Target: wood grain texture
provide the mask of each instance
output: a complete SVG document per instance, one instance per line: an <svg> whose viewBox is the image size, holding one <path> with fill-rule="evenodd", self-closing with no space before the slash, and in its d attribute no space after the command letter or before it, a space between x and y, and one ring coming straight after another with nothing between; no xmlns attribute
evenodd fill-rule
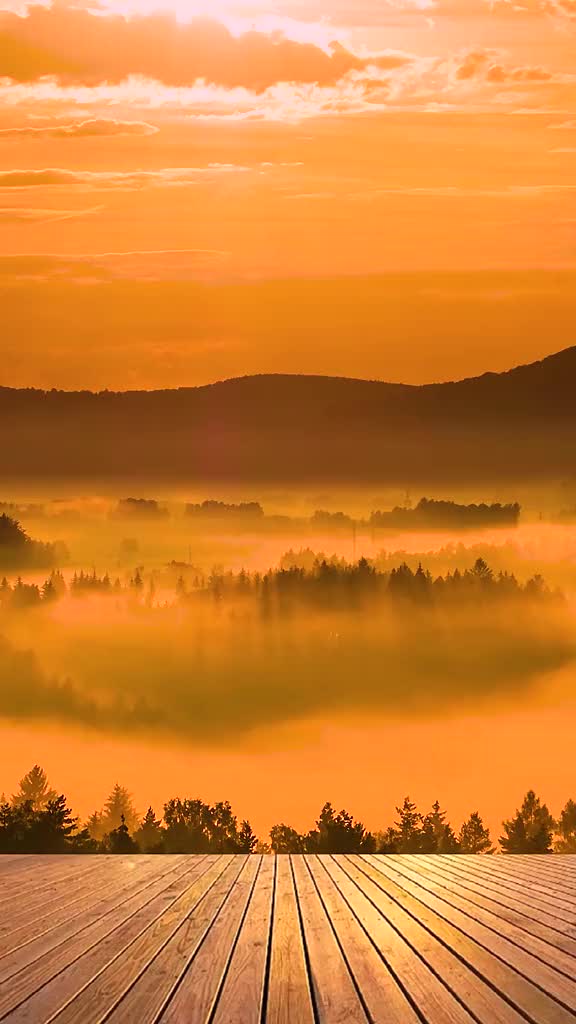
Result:
<svg viewBox="0 0 576 1024"><path fill-rule="evenodd" d="M576 857L364 856L238 856L16 857L0 857L0 1020L16 1024L346 1024L569 1024L576 1021Z"/></svg>

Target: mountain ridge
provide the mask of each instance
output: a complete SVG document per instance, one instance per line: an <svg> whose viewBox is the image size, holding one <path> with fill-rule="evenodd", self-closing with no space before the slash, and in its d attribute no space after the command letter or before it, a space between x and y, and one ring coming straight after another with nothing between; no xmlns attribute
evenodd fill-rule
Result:
<svg viewBox="0 0 576 1024"><path fill-rule="evenodd" d="M132 389L118 390L105 388L94 392L88 388L61 389L53 387L48 389L35 387L15 387L7 385L0 385L0 397L7 393L21 393L39 395L65 395L118 396L179 394L183 392L197 393L198 391L230 385L236 386L249 381L273 381L277 380L290 381L319 381L342 382L354 384L383 386L387 388L402 389L411 391L469 384L496 378L506 378L524 371L531 371L546 365L556 365L561 361L572 361L576 372L576 345L572 345L531 362L519 364L503 371L484 371L483 373L447 381L432 381L416 384L389 381L378 378L365 378L326 374L264 373L243 375L223 378L198 385L186 385L175 388Z"/></svg>
<svg viewBox="0 0 576 1024"><path fill-rule="evenodd" d="M277 374L240 377L192 388L150 391L104 392L19 389L0 389L0 437L11 441L0 446L0 473L6 476L165 478L274 482L306 480L359 481L458 481L479 479L564 477L576 471L576 345L536 362L459 381L416 385L397 384L353 378Z"/></svg>

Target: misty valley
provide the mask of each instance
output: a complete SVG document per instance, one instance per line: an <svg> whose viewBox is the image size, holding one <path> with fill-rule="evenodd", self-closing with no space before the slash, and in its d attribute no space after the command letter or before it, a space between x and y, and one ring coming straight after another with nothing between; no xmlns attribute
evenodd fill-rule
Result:
<svg viewBox="0 0 576 1024"><path fill-rule="evenodd" d="M42 759L57 773L63 736L82 757L76 801L83 811L98 794L87 763L102 742L114 754L98 784L127 783L137 798L191 770L197 796L239 796L260 828L286 808L298 825L322 801L348 789L356 807L366 764L381 775L384 807L403 789L431 802L439 785L459 814L472 787L473 803L483 803L487 732L493 744L506 731L509 750L499 752L526 774L532 760L531 743L509 738L510 720L518 733L533 730L552 767L570 756L564 744L540 727L547 717L560 717L562 733L569 734L576 716L570 681L576 662L573 573L576 556L576 515L572 524L570 484L538 494L524 490L525 507L517 500L470 501L468 496L412 499L410 493L391 490L371 499L363 491L310 494L292 491L241 500L237 497L185 499L181 492L160 497L7 495L0 511L0 728L7 759L21 762L23 738L31 764ZM361 812L375 826L384 811L371 794ZM407 738L422 745L420 759L406 762L401 754ZM334 766L337 748L348 750L352 768ZM502 797L517 799L511 778ZM266 762L268 781L257 780ZM270 784L275 804L264 794ZM306 775L307 795L299 790Z"/></svg>
<svg viewBox="0 0 576 1024"><path fill-rule="evenodd" d="M576 177L575 0L0 0L0 1022L25 1024L573 1024L576 1019Z"/></svg>

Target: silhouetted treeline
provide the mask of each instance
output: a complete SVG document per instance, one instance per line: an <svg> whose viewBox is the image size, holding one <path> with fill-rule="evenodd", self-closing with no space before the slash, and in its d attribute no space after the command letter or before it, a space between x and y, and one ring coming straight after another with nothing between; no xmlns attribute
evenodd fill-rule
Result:
<svg viewBox="0 0 576 1024"><path fill-rule="evenodd" d="M323 807L314 829L305 834L300 834L290 826L282 824L273 827L270 836L271 851L277 853L351 853L374 852L389 854L492 854L496 852L490 833L478 811L472 812L456 831L448 821L446 813L437 800L428 813L422 813L407 796L396 810L396 821L382 832L370 833L345 810L336 813L330 802ZM503 823L503 832L497 843L501 852L508 854L576 853L576 803L569 799L557 821L533 791L529 791L519 809Z"/></svg>
<svg viewBox="0 0 576 1024"><path fill-rule="evenodd" d="M199 504L187 504L184 509L187 516L198 519L262 519L264 515L264 510L258 502L242 502L238 504L228 504L221 501L207 500Z"/></svg>
<svg viewBox="0 0 576 1024"><path fill-rule="evenodd" d="M15 795L0 798L0 853L249 853L305 853L466 854L485 855L497 852L491 835L478 811L472 812L456 831L438 801L424 813L407 796L397 808L394 822L382 831L371 832L347 810L336 811L331 803L325 803L313 827L303 834L284 822L273 826L267 842L259 842L248 820L239 820L227 800L210 805L199 799L173 797L164 804L162 816L157 817L152 807L140 816L127 789L116 783L100 811L94 812L84 824L74 815L65 796L51 788L44 771L36 764L21 780ZM531 789L513 815L504 822L498 846L504 854L576 853L576 802L569 799L557 820Z"/></svg>
<svg viewBox="0 0 576 1024"><path fill-rule="evenodd" d="M0 513L0 569L4 570L25 569L42 569L61 564L66 560L67 554L65 547L60 544L45 543L31 539L18 521L5 513Z"/></svg>
<svg viewBox="0 0 576 1024"><path fill-rule="evenodd" d="M363 558L353 565L337 559L315 561L310 569L295 566L270 571L266 574L226 573L213 572L202 588L217 600L254 596L259 602L264 615L285 613L302 604L322 610L365 608L379 603L391 605L406 602L425 607L445 603L458 604L520 599L542 601L561 598L558 592L552 593L541 576L534 576L523 585L513 573L502 571L495 574L482 558L478 558L471 568L434 576L420 564L414 572L405 562L390 571L379 571L371 561ZM183 586L182 597L187 596Z"/></svg>
<svg viewBox="0 0 576 1024"><path fill-rule="evenodd" d="M381 571L373 562L363 558L353 565L340 559L314 559L310 569L294 564L285 555L281 567L264 574L215 570L207 576L197 573L189 584L182 574L176 580L175 597L182 601L208 598L219 602L251 599L256 602L263 616L286 614L302 605L320 610L350 610L384 604L390 606L406 603L426 607L447 604L472 604L509 600L551 601L563 598L559 591L551 592L542 576L536 575L523 584L509 571L494 572L483 558L477 558L473 566L462 571L458 569L435 576L420 564L415 571L405 562L393 569ZM124 582L107 574L75 572L67 584L60 571L54 571L42 585L24 583L19 577L13 586L5 578L0 581L0 608L27 608L58 598L68 591L74 596L88 593L141 596L150 603L154 601L156 583L153 574L146 576L143 567L137 567Z"/></svg>
<svg viewBox="0 0 576 1024"><path fill-rule="evenodd" d="M167 508L163 507L156 499L150 499L129 497L124 499L120 499L111 513L111 518L137 518L147 520L165 520L170 516Z"/></svg>
<svg viewBox="0 0 576 1024"><path fill-rule="evenodd" d="M424 496L414 508L396 507L390 512L377 511L372 514L370 522L373 527L390 527L402 529L457 529L468 528L516 526L520 518L521 506L517 503L503 505L499 503L462 505L451 501L429 499Z"/></svg>

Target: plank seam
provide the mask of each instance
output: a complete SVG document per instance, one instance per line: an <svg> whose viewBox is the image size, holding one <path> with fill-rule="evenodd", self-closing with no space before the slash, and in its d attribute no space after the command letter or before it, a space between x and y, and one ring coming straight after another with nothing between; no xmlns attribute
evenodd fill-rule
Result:
<svg viewBox="0 0 576 1024"><path fill-rule="evenodd" d="M272 940L274 927L275 915L277 875L277 857L274 855L274 864L271 901L270 914L270 920L268 932L264 974L264 978L260 1018L260 1024L266 1024L269 997L270 979L270 975L272 952Z"/></svg>
<svg viewBox="0 0 576 1024"><path fill-rule="evenodd" d="M362 992L350 964L344 948L341 942L329 912L317 883L316 879L310 869L307 858L305 856L304 861L306 869L315 889L327 919L337 945L339 949L347 969L350 978L366 1017L369 1024L375 1024L374 1019L367 1005Z"/></svg>
<svg viewBox="0 0 576 1024"><path fill-rule="evenodd" d="M425 892L426 892L436 898L447 906L460 913L474 923L484 928L498 937L508 942L522 952L532 957L545 967L555 972L569 981L574 981L574 976L544 960L542 956L522 946L519 941L509 937L508 935L504 935L495 927L482 921L480 921L474 917L472 913L455 905L447 898L439 893L435 892L432 890L427 889L425 885L417 879L412 879L409 874L407 877L403 872L401 868L393 867L393 870L398 872L402 878L407 878L407 880ZM451 922L440 913L435 911L441 918L460 930L462 934L466 934L463 929ZM492 950L481 941L474 939L478 945L497 956ZM521 976L526 977L521 970L514 968ZM531 983L536 984L532 978L527 978ZM522 931L527 931L521 928L521 926L516 926ZM425 905L423 900L419 900L424 905ZM556 996L556 1001L561 1002ZM414 896L416 900L420 897ZM567 956L571 956L573 954L566 954ZM418 872L414 872L418 877ZM504 964L508 962L503 960ZM565 1008L572 1009L571 1007L567 1007ZM541 941L546 942L546 940L542 940ZM500 956L499 959L503 959Z"/></svg>
<svg viewBox="0 0 576 1024"><path fill-rule="evenodd" d="M321 1024L320 1015L316 995L314 988L311 965L308 947L306 939L300 900L294 872L293 861L293 855L289 855L289 861L292 880L294 889L298 920L304 958L306 969L306 973L314 1020L315 1024Z"/></svg>
<svg viewBox="0 0 576 1024"><path fill-rule="evenodd" d="M487 978L471 963L461 954L438 935L397 899L385 890L369 875L359 867L359 870L405 912L487 986L530 1024L541 1024L513 1001L510 997ZM486 951L523 979L536 987L546 996L556 1002L574 1016L572 1009L553 997L550 993L544 990L530 979L528 979L515 968L509 964L491 950L487 949L475 939L467 935L459 928L436 911L431 911L440 919L461 933L467 939ZM478 1024L482 1024L475 1015L427 962L418 952L414 950L420 958L473 1017L477 1020ZM364 893L381 915L385 916L375 903ZM425 907L423 900L413 897Z"/></svg>
<svg viewBox="0 0 576 1024"><path fill-rule="evenodd" d="M93 982L102 972L120 956L150 927L164 914L167 908L163 908L152 921L151 921L117 954L102 968L98 971L96 975L87 982L54 1013L42 1024L49 1024L75 999ZM79 960L98 945L102 939L100 938L93 943L86 949L44 982L33 992L20 1001L15 1007L0 1016L0 1021L5 1019L16 1009L43 989L65 971L69 969ZM115 931L122 927L143 909L139 907L123 921L114 927L106 936L113 935ZM175 895L168 906L171 906L180 896ZM197 877L201 878L209 868L209 866ZM192 865L184 874L189 873L192 869ZM158 896L161 896L165 889L158 892ZM21 971L28 970L25 966Z"/></svg>

